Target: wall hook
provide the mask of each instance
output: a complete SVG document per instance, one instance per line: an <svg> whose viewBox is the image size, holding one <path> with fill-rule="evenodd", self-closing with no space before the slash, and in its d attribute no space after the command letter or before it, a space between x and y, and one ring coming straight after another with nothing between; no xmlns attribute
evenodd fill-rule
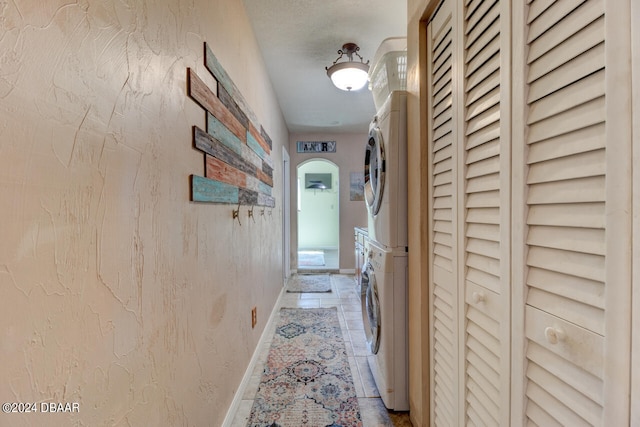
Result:
<svg viewBox="0 0 640 427"><path fill-rule="evenodd" d="M255 219L253 214L254 206L252 205L251 209L248 210L248 215L253 221L255 224Z"/></svg>
<svg viewBox="0 0 640 427"><path fill-rule="evenodd" d="M260 216L264 217L265 213L265 208L262 208L260 211Z"/></svg>
<svg viewBox="0 0 640 427"><path fill-rule="evenodd" d="M240 210L240 202L238 205L238 208L233 210L232 213L232 215L233 219L237 219L240 226L241 224L241 222L239 214Z"/></svg>

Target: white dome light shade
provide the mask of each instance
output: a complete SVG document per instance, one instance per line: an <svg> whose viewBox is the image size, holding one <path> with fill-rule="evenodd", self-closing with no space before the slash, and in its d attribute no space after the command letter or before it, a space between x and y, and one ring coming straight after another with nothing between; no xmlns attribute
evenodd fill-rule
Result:
<svg viewBox="0 0 640 427"><path fill-rule="evenodd" d="M342 63L338 63L328 68L327 73L336 87L345 91L356 91L361 89L368 83L368 75L369 65L359 62L344 62Z"/></svg>
<svg viewBox="0 0 640 427"><path fill-rule="evenodd" d="M325 67L327 74L330 78L335 86L340 89L346 91L356 91L361 89L368 83L369 60L365 63L362 57L358 52L360 48L354 43L345 43L342 48L338 52L339 56L330 67ZM345 54L349 61L339 62ZM355 54L360 60L359 62L352 59Z"/></svg>

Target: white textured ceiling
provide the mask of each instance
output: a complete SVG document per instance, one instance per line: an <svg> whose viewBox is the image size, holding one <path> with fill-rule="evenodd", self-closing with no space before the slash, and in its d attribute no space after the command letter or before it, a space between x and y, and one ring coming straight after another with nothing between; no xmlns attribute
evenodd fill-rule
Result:
<svg viewBox="0 0 640 427"><path fill-rule="evenodd" d="M346 42L354 42L360 46L360 53L365 61L372 60L377 49L383 40L390 37L406 36L407 9L405 0L243 0L262 53L288 127L291 132L347 133L368 131L368 124L375 113L372 94L367 88L357 92L344 92L334 87L326 74L325 67L331 65L338 56L337 50Z"/></svg>

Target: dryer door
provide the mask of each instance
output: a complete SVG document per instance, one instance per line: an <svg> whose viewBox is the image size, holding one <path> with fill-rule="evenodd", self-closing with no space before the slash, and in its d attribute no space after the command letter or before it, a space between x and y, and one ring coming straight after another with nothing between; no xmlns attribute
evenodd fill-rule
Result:
<svg viewBox="0 0 640 427"><path fill-rule="evenodd" d="M363 313L365 334L366 336L367 345L372 354L377 354L380 346L380 329L381 325L380 316L380 309L377 283L374 270L370 263L366 269L367 283L365 294Z"/></svg>
<svg viewBox="0 0 640 427"><path fill-rule="evenodd" d="M379 127L376 126L371 129L366 147L364 171L364 193L368 211L372 216L377 215L380 207L383 195L385 179L385 158L384 143L381 132Z"/></svg>

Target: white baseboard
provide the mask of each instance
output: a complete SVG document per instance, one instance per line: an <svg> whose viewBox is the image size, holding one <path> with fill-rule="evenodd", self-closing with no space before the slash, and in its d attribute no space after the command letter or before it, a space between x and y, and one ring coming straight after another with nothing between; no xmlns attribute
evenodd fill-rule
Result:
<svg viewBox="0 0 640 427"><path fill-rule="evenodd" d="M258 342L251 359L232 402L222 423L222 427L230 427L232 424L243 397L245 391L249 383L265 341L268 337L267 334L271 331L271 327L276 317L281 304L281 299L285 291L285 287L283 287L278 297L261 335L259 342Z"/></svg>
<svg viewBox="0 0 640 427"><path fill-rule="evenodd" d="M339 269L339 273L342 274L355 274L355 269ZM312 269L303 269L305 270L301 270L301 272L306 273L312 273L315 271ZM294 269L292 270L291 271L291 275L294 275L299 273L299 271L295 269ZM319 271L323 271L320 268Z"/></svg>

